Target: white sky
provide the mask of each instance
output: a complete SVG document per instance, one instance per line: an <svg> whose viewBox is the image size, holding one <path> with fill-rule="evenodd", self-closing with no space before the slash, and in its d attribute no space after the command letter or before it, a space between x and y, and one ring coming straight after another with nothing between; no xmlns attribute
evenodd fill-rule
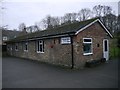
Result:
<svg viewBox="0 0 120 90"><path fill-rule="evenodd" d="M5 9L2 9L4 10L0 12L3 16L2 17L2 25L8 25L8 29L18 29L19 24L23 22L27 25L27 26L32 25L36 22L38 22L42 20L46 15L50 14L52 16L63 16L65 13L76 12L76 13L83 8L88 8L92 9L94 7L92 6L98 5L98 4L111 6L115 12L115 14L118 14L118 1L120 0L114 0L114 3L113 0L99 0L102 2L97 2L97 0L89 0L89 3L88 0L82 0L84 1L80 0L4 0L4 2L2 4L3 7L5 7Z"/></svg>

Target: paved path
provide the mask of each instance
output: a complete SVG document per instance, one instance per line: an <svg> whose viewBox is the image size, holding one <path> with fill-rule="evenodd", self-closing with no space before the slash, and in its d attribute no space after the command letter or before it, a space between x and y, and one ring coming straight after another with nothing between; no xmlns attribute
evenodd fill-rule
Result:
<svg viewBox="0 0 120 90"><path fill-rule="evenodd" d="M38 62L28 60L24 59L21 59L13 57L5 57L2 62L3 64L2 71L3 69L2 84L3 88L117 88L118 86L118 60L111 60L107 63L103 64L93 68L87 68L80 70L75 70L65 69L60 67L52 66L54 65L45 64Z"/></svg>

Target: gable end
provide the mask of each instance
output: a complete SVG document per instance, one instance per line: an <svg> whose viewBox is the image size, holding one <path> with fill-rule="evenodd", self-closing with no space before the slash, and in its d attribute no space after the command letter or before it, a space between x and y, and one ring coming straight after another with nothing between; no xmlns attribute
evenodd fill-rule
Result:
<svg viewBox="0 0 120 90"><path fill-rule="evenodd" d="M96 20L90 23L76 32L75 35L76 35L90 26L97 22L99 22L104 29L109 35L112 39L114 37L112 35L108 30L99 19Z"/></svg>

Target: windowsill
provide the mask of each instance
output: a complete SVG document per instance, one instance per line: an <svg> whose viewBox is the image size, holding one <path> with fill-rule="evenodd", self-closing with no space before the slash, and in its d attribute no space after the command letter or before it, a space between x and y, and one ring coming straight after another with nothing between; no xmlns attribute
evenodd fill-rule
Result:
<svg viewBox="0 0 120 90"><path fill-rule="evenodd" d="M17 51L19 50L14 50Z"/></svg>
<svg viewBox="0 0 120 90"><path fill-rule="evenodd" d="M92 55L94 53L85 53L82 55Z"/></svg>
<svg viewBox="0 0 120 90"><path fill-rule="evenodd" d="M43 52L37 51L37 53L45 53Z"/></svg>
<svg viewBox="0 0 120 90"><path fill-rule="evenodd" d="M28 50L23 50L26 52L28 52Z"/></svg>
<svg viewBox="0 0 120 90"><path fill-rule="evenodd" d="M72 43L61 43L61 45L70 45Z"/></svg>

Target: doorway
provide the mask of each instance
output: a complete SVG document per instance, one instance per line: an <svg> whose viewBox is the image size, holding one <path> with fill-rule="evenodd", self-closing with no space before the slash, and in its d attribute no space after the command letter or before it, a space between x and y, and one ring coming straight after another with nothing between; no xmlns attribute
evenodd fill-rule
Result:
<svg viewBox="0 0 120 90"><path fill-rule="evenodd" d="M106 61L109 60L109 43L108 39L104 39L103 42L103 58L106 58Z"/></svg>

